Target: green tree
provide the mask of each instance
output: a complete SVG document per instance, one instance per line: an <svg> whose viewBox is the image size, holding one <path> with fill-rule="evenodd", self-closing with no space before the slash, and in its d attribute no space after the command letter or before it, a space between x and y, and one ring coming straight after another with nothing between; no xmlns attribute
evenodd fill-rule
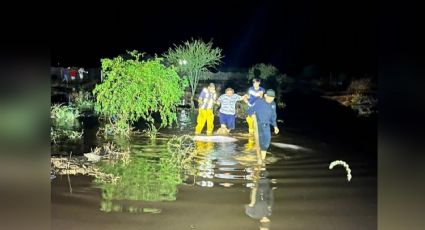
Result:
<svg viewBox="0 0 425 230"><path fill-rule="evenodd" d="M205 75L209 68L215 68L221 61L224 56L221 55L222 50L218 47L214 48L213 47L212 41L205 43L200 39L196 40L192 39L191 41L186 41L180 45L174 45L174 48L169 48L168 52L165 53L164 56L169 62L177 67L180 73L184 74L187 78L190 86L191 92L191 108L194 109L194 103L193 101L196 89L201 76Z"/></svg>
<svg viewBox="0 0 425 230"><path fill-rule="evenodd" d="M174 67L167 67L162 64L162 59L157 57L146 61L139 59L143 55L137 51L128 52L131 58L124 60L121 56L111 59L106 58L101 60L102 70L105 76L103 82L97 85L93 91L95 98L95 108L97 112L105 117L109 120L109 127L113 130L114 134L129 134L131 130L130 125L142 118L147 121L150 128L156 130L153 113L159 113L161 120L159 128L166 126L171 126L176 119L176 107L179 103L183 95L183 91L186 86L186 82L179 77Z"/></svg>

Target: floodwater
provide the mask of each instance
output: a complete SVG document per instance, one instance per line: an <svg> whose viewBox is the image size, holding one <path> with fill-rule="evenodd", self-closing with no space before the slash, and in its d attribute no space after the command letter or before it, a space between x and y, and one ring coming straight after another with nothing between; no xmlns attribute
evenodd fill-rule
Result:
<svg viewBox="0 0 425 230"><path fill-rule="evenodd" d="M172 135L192 134L194 116L185 111L179 114L180 127L173 130L161 130L162 133L155 142L140 136L133 137L129 143L132 159L128 166L109 169L121 175L122 182L112 185L105 185L88 176L58 176L51 181L52 219L52 229L88 229L92 230L127 229L242 229L246 230L257 229L377 229L377 192L376 153L372 147L353 148L353 143L359 142L361 146L361 139L346 143L326 141L326 130L321 138L309 137L302 128L298 129L288 110L288 128L281 128L281 135L273 135L272 142L276 143L270 147L265 166L257 166L253 140L243 134L247 129L246 124L239 120L233 137L237 138L236 142L215 143L196 141L195 146L199 153L194 164L190 169L180 172L166 164L161 164L161 154L167 150L167 141ZM52 155L73 153L79 155L105 142L95 138L97 129L95 118L88 118L83 121L85 135L83 139L74 143L60 143L52 148ZM348 183L345 170L341 165L329 170L329 163L335 160L345 160L350 166L352 178ZM259 220L266 215L269 222Z"/></svg>

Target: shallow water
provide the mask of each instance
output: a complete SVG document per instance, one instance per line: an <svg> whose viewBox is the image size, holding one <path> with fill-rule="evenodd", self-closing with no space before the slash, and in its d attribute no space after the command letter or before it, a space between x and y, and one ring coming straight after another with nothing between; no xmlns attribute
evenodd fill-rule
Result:
<svg viewBox="0 0 425 230"><path fill-rule="evenodd" d="M135 137L128 143L121 143L130 146L133 160L128 167L120 169L124 178L123 183L108 187L94 182L93 178L86 176L59 176L52 181L52 229L232 229L300 229L377 229L376 163L374 157L362 152L357 152L349 147L341 147L282 130L282 134L272 136L272 142L279 143L270 147L265 166L257 167L253 140L243 134L247 126L239 121L233 137L237 138L236 142L217 143L196 141L195 145L199 153L191 170L184 172L179 182L175 178L177 172L167 165L161 164L158 157L166 151L167 140L174 135L189 134L193 132L193 116L186 113L179 117L181 125L178 129L164 130L155 143L143 137ZM81 154L105 142L95 138L96 121L85 121L85 139L75 143L60 143L51 149L53 154L66 153ZM347 183L345 170L339 166L329 171L329 163L335 160L345 160L351 167L353 179ZM268 216L270 223L262 223L257 219L249 217L262 214ZM246 207L255 197L256 201L251 211Z"/></svg>

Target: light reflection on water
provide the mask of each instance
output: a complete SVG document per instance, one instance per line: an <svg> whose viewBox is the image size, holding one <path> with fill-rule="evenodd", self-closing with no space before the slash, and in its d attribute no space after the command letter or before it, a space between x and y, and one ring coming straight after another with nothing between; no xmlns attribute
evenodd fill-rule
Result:
<svg viewBox="0 0 425 230"><path fill-rule="evenodd" d="M101 210L105 212L118 212L145 213L143 207L133 206L123 203L123 201L148 201L153 202L170 201L174 201L178 192L178 186L184 184L208 188L214 187L227 188L232 187L247 188L252 188L254 185L253 179L254 167L256 163L255 153L252 147L252 139L235 142L218 143L195 141L194 143L196 155L194 165L195 170L191 174L186 171L182 171L178 169L171 164L166 163L167 139L159 139L154 142L140 137L136 137L131 140L130 147L132 155L131 161L128 165L116 166L105 166L107 172L118 174L122 179L116 184L107 184L97 181L95 186L102 189L102 195Z"/></svg>
<svg viewBox="0 0 425 230"><path fill-rule="evenodd" d="M182 170L177 168L172 164L167 163L167 143L174 132L160 136L154 141L137 135L128 140L114 140L118 147L130 149L132 155L130 163L126 165L103 166L106 171L120 176L121 180L115 184L107 184L95 180L94 186L101 189L101 195L100 210L104 212L121 212L145 214L157 214L162 212L161 207L154 205L166 201L173 201L177 200L178 187L184 185L196 186L202 189L215 187L224 189L229 188L247 188L252 189L256 187L256 157L254 147L255 143L253 137L233 136L239 139L235 142L215 142L193 141L196 154L192 170ZM183 110L178 117L180 132L193 131L193 116ZM93 143L100 144L111 140L97 140Z"/></svg>
<svg viewBox="0 0 425 230"><path fill-rule="evenodd" d="M101 201L97 200L99 195L98 190L94 188L95 193L91 194L96 200L96 204L104 212L116 212L146 215L162 215L158 219L178 216L177 211L186 210L188 202L198 202L197 198L202 199L197 210L205 208L215 209L214 214L220 214L223 203L206 202L211 194L215 195L216 191L225 198L239 199L243 195L247 204L244 209L242 202L237 200L239 213L230 217L237 219L242 212L246 219L264 217L270 217L273 207L273 190L279 181L279 187L290 184L283 189L277 189L279 197L283 197L281 192L291 190L295 199L290 201L290 205L306 204L305 199L297 199L301 197L308 196L307 192L300 195L299 190L304 191L305 186L311 186L311 190L318 191L318 195L310 194L311 199L306 199L310 202L326 206L329 197L335 194L340 196L342 191L349 192L347 185L339 183L337 176L326 174L328 161L323 155L317 156L318 145L304 144L296 141L298 145L290 145L291 140L286 144L273 143L270 150L283 160L268 154L265 166L257 167L253 138L245 137L233 134L239 141L229 143L195 142L197 154L193 166L194 170L175 170L171 165L161 164L161 159L168 157L162 153L167 150L167 142L172 135L188 134L193 131L193 122L188 117L182 117L183 124L180 129L168 130L161 130L163 135L153 142L146 138L137 136L130 141L124 141L119 145L123 146L130 145L132 156L132 164L118 169L124 183L104 187L97 185L101 191ZM102 145L102 140L90 139L91 142L81 141L85 144L94 143L98 146ZM280 198L276 203L282 211L285 204ZM277 213L272 222L278 223L282 216ZM321 193L324 188L331 191L329 195ZM270 224L261 224L262 229L268 229ZM80 143L69 146L80 148ZM59 193L58 188L54 188L56 197ZM320 174L311 180L311 175ZM357 162L357 166L363 166L361 162ZM272 172L271 177L265 172ZM305 151L310 149L316 153ZM360 192L355 194L368 195ZM328 212L335 211L334 207ZM204 193L198 191L209 191ZM324 164L326 168L322 170Z"/></svg>
<svg viewBox="0 0 425 230"><path fill-rule="evenodd" d="M197 179L195 176L193 180L198 181L195 185L202 187L210 187L217 186L225 188L232 187L246 187L250 188L254 186L253 177L257 160L254 148L254 142L253 137L235 142L217 143L209 142L195 142L198 151L202 153L197 158L198 170Z"/></svg>

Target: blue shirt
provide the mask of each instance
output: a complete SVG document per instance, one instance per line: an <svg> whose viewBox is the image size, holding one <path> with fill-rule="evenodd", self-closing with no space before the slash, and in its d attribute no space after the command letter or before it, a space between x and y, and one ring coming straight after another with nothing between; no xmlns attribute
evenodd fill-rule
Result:
<svg viewBox="0 0 425 230"><path fill-rule="evenodd" d="M257 118L257 122L260 124L270 124L274 126L275 127L277 127L276 119L277 119L276 109L276 105L274 101L270 104L265 101L266 100L261 99L257 100L253 106L249 107L247 111L245 112L249 115L253 115L255 113Z"/></svg>
<svg viewBox="0 0 425 230"><path fill-rule="evenodd" d="M224 94L220 96L218 100L221 104L220 110L219 111L224 114L231 115L235 115L236 111L235 106L236 106L236 102L241 100L242 98L240 95L236 94L234 94L230 97L225 94Z"/></svg>
<svg viewBox="0 0 425 230"><path fill-rule="evenodd" d="M258 90L255 90L253 86L251 86L248 91L249 97L248 102L248 106L253 106L255 102L255 101L259 99L260 93L261 92L265 93L265 89L264 88L260 86Z"/></svg>

